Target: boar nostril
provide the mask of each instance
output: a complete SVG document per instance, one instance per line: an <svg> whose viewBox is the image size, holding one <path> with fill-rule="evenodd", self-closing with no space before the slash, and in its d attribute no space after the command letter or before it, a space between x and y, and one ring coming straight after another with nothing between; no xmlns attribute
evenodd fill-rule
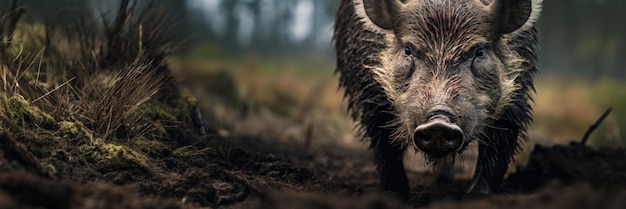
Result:
<svg viewBox="0 0 626 209"><path fill-rule="evenodd" d="M418 126L414 132L414 141L417 148L432 155L440 155L442 156L458 150L462 145L464 140L462 130L456 124L448 122L447 120L441 118L437 118L425 124Z"/></svg>
<svg viewBox="0 0 626 209"><path fill-rule="evenodd" d="M463 142L463 134L461 130L459 129L457 130L450 130L450 131L446 133L445 140L445 141L449 147L456 147L455 149L456 151L456 148L460 147Z"/></svg>
<svg viewBox="0 0 626 209"><path fill-rule="evenodd" d="M414 141L415 141L417 146L420 147L425 146L429 146L430 142L431 142L432 136L427 133L423 130L416 130L414 134Z"/></svg>

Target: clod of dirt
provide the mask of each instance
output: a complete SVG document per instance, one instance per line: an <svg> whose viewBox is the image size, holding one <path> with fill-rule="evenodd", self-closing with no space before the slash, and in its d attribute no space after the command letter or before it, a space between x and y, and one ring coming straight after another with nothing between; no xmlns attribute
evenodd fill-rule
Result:
<svg viewBox="0 0 626 209"><path fill-rule="evenodd" d="M505 185L509 190L525 192L534 191L551 181L556 180L564 184L570 184L576 182L586 182L595 187L610 188L623 188L626 184L626 150L622 149L611 149L605 148L595 149L577 144L573 143L569 145L556 145L552 147L536 146L531 154L527 166L518 168L518 172L511 175Z"/></svg>
<svg viewBox="0 0 626 209"><path fill-rule="evenodd" d="M0 133L0 151L5 159L10 160L14 160L18 163L25 168L30 170L43 176L51 176L51 171L47 168L41 165L37 159L24 145L17 141L12 137L5 133Z"/></svg>

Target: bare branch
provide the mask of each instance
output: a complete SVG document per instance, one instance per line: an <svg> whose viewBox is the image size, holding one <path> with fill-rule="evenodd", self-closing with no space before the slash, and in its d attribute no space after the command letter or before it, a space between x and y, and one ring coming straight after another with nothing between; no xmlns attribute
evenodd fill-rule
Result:
<svg viewBox="0 0 626 209"><path fill-rule="evenodd" d="M588 139L591 134L603 121L608 115L611 111L613 109L609 107L600 117L596 122L589 127L581 141L581 145L584 147Z"/></svg>

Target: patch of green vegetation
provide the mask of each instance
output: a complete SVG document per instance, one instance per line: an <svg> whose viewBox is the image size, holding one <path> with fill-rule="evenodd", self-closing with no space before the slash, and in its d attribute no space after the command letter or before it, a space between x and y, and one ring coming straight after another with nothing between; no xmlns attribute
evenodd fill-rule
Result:
<svg viewBox="0 0 626 209"><path fill-rule="evenodd" d="M148 157L138 152L127 146L111 143L106 143L103 139L97 138L91 142L81 146L80 149L95 161L99 161L107 159L111 159L117 157L122 157L122 158L134 161L140 164L145 164L148 158Z"/></svg>
<svg viewBox="0 0 626 209"><path fill-rule="evenodd" d="M77 135L80 133L79 129L80 129L75 122L67 121L61 121L58 123L59 127L59 131L62 133L73 135Z"/></svg>
<svg viewBox="0 0 626 209"><path fill-rule="evenodd" d="M197 147L193 146L185 146L175 149L172 153L172 155L176 157L180 157L182 158L195 156L204 155L206 150L212 148L203 148L201 149Z"/></svg>
<svg viewBox="0 0 626 209"><path fill-rule="evenodd" d="M177 91L163 94L168 94L157 100L153 100L143 105L143 109L147 112L145 113L152 118L165 120L178 121L183 121L188 117L190 112L197 104L197 99L191 94L186 91L181 90L180 93L177 88L170 91ZM167 91L167 89L161 91Z"/></svg>
<svg viewBox="0 0 626 209"><path fill-rule="evenodd" d="M67 137L83 137L90 141L94 141L94 136L92 131L88 128L81 122L72 118L68 120L63 120L58 122L59 128L57 132L58 137L64 138Z"/></svg>
<svg viewBox="0 0 626 209"><path fill-rule="evenodd" d="M46 165L49 169L52 174L56 174L58 171L56 167L57 166L52 165L54 164L47 163Z"/></svg>
<svg viewBox="0 0 626 209"><path fill-rule="evenodd" d="M168 136L171 138L181 137L194 128L191 125L191 114L197 106L197 99L192 95L186 91L177 89L173 92L165 96L158 100L152 100L142 105L142 111L138 111L146 118L147 118L152 127L152 135L161 137Z"/></svg>
<svg viewBox="0 0 626 209"><path fill-rule="evenodd" d="M150 102L145 104L143 108L146 112L146 114L150 116L152 118L158 118L163 120L174 121L175 121L180 114L179 115L179 110L176 109L166 104L159 102Z"/></svg>
<svg viewBox="0 0 626 209"><path fill-rule="evenodd" d="M58 129L58 125L53 117L36 106L32 105L26 100L19 96L12 96L3 101L3 107L2 109L5 115L5 120L9 120L19 126L27 127L31 130L36 130L40 128L47 130L54 130Z"/></svg>
<svg viewBox="0 0 626 209"><path fill-rule="evenodd" d="M132 142L137 148L146 154L150 156L160 156L164 154L163 151L167 149L169 147L161 141L157 140L153 140L143 137L140 136L133 139Z"/></svg>

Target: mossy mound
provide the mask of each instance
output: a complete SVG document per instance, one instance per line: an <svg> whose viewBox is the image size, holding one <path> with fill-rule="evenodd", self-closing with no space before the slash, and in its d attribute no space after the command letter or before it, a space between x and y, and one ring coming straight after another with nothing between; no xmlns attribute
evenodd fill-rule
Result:
<svg viewBox="0 0 626 209"><path fill-rule="evenodd" d="M149 158L147 156L141 153L136 151L130 147L125 145L118 144L112 143L108 143L101 139L98 138L93 141L80 147L80 151L81 150L95 162L107 159L111 159L117 157L121 157L125 159L131 160L135 162L141 164L145 164Z"/></svg>
<svg viewBox="0 0 626 209"><path fill-rule="evenodd" d="M33 105L20 96L12 96L5 99L2 103L2 111L4 115L4 119L1 123L14 126L23 127L28 130L36 130L40 129L49 130L55 130L59 128L58 124L53 116L43 111L39 108L37 106Z"/></svg>

